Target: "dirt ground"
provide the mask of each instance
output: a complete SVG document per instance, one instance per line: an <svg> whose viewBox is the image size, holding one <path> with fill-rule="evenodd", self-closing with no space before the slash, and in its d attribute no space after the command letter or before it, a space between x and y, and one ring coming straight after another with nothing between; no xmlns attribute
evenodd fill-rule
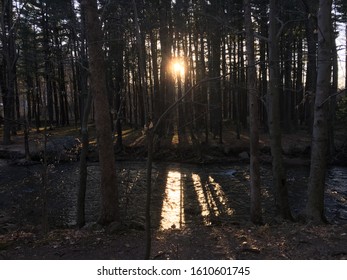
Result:
<svg viewBox="0 0 347 280"><path fill-rule="evenodd" d="M207 223L196 222L200 215L191 205L187 210L192 218L180 227L173 226L165 229L153 226L151 258L156 259L347 259L347 222L340 221L325 225L310 225L300 222L287 222L268 214L263 226L254 226L247 218L231 219L220 217ZM28 217L20 216L23 221L10 221L6 213L16 212L15 204L10 201L0 200L0 259L93 259L143 259L145 250L145 236L143 219L139 221L126 221L103 227L92 222L80 230L73 226L53 227L45 234L40 224L27 222ZM212 139L208 146L208 153L202 148L203 153L198 153L186 146L179 146L173 138L169 143L161 143L155 158L170 161L184 161L191 163L205 164L231 162L235 165L247 163L248 139L247 134L242 134L240 139L236 139L235 133L225 133L224 144ZM308 166L309 156L310 137L303 131L294 135L284 135L283 142L285 161L287 165ZM126 148L118 155L118 159L143 159L143 137L140 132L128 130L124 141ZM261 137L262 164L268 164L271 160L269 153L269 140L265 134ZM0 180L2 195L8 195L5 191L19 175L12 173ZM23 164L23 159L13 158L7 160L7 165ZM20 135L12 146L12 150L21 149ZM89 162L97 161L97 153L91 148ZM345 138L340 134L337 145L342 149ZM134 194L139 200L135 204L141 204L140 200L145 191L142 187L142 192ZM340 203L346 204L347 197L339 196ZM52 135L57 134L61 136L62 132L51 131ZM38 213L28 211L29 215L41 215ZM24 176L21 185L26 185ZM229 198L236 194L229 192ZM165 177L161 182L165 185ZM271 204L271 199L266 203Z"/></svg>
<svg viewBox="0 0 347 280"><path fill-rule="evenodd" d="M172 229L164 231L153 231L152 258L156 259L268 259L272 260L283 259L347 259L347 229L346 225L309 226L295 223L283 223L275 225L254 226L248 223L239 225L197 226L180 230ZM32 231L19 231L0 236L0 242L1 248L0 255L2 259L34 259L38 260L51 259L63 259L67 260L82 259L122 259L126 260L143 259L144 255L144 232L136 230L125 231L121 233L114 234L108 233L106 229L90 230L63 229L65 230L54 230L43 236Z"/></svg>

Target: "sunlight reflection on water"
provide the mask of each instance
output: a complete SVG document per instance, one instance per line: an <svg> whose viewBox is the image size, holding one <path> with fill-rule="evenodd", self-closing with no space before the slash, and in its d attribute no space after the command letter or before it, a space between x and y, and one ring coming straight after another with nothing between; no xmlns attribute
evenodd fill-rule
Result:
<svg viewBox="0 0 347 280"><path fill-rule="evenodd" d="M210 212L208 208L208 204L207 204L205 196L202 185L200 176L196 174L192 174L192 178L194 183L194 186L197 197L201 210L201 216L203 217L205 224L208 223L207 220L207 218Z"/></svg>
<svg viewBox="0 0 347 280"><path fill-rule="evenodd" d="M204 219L205 226L206 225L210 224L210 217L217 217L223 214L230 216L235 212L228 206L228 200L221 186L210 176L206 184L201 182L200 176L196 174L192 174L192 178L194 183L194 187L201 210L201 215Z"/></svg>
<svg viewBox="0 0 347 280"><path fill-rule="evenodd" d="M184 198L182 177L180 172L174 171L169 171L167 177L165 196L164 198L163 205L161 213L161 223L160 225L161 229L177 228L181 228L185 221L184 212Z"/></svg>

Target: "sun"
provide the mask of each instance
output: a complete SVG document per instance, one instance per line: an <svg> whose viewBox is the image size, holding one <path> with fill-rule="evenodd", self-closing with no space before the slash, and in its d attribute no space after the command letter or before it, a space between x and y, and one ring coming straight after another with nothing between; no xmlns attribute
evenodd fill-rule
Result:
<svg viewBox="0 0 347 280"><path fill-rule="evenodd" d="M175 73L184 73L184 67L181 63L177 62L176 61L173 65L173 69Z"/></svg>
<svg viewBox="0 0 347 280"><path fill-rule="evenodd" d="M182 61L176 59L172 61L172 70L173 74L178 75L179 75L183 76L185 72L185 69L184 65Z"/></svg>

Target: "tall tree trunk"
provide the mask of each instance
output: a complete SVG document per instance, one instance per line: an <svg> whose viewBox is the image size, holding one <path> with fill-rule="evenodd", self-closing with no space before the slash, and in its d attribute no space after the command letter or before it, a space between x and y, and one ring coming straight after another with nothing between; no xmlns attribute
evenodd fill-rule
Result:
<svg viewBox="0 0 347 280"><path fill-rule="evenodd" d="M206 113L207 101L207 90L206 85L203 84L199 90L201 94L197 94L194 98L195 104L194 102L195 110L195 119L196 127L199 131L204 128L206 129L207 125L208 117ZM195 55L197 59L196 62L196 80L197 82L205 78L206 74L205 55L205 45L203 35L203 30L198 30L198 36L195 49ZM206 140L208 140L208 130L206 136ZM200 28L202 27L197 27Z"/></svg>
<svg viewBox="0 0 347 280"><path fill-rule="evenodd" d="M88 60L87 56L86 31L86 13L84 8L81 4L81 19L80 28L81 32L80 39L81 41L78 52L79 54L78 62L76 66L76 70L78 78L77 83L79 95L79 108L81 124L82 126L82 120L84 116L84 107L87 103L86 101L88 97L89 92L88 91Z"/></svg>
<svg viewBox="0 0 347 280"><path fill-rule="evenodd" d="M38 133L42 123L41 120L41 112L42 102L41 95L42 97L41 90L40 82L39 78L38 67L37 63L35 63L35 82L36 86L34 94L35 99L34 97L35 119L35 123L37 132Z"/></svg>
<svg viewBox="0 0 347 280"><path fill-rule="evenodd" d="M288 192L286 184L286 177L283 163L282 152L280 118L280 84L279 49L278 51L279 43L278 37L279 37L278 17L279 11L278 12L279 0L270 0L269 39L269 67L270 93L269 97L270 101L269 112L269 123L271 143L272 164L273 176L273 183L275 194L275 202L278 213L285 219L292 219L288 199Z"/></svg>
<svg viewBox="0 0 347 280"><path fill-rule="evenodd" d="M47 10L46 4L41 0L40 2L42 6L41 9L42 22L41 23L43 31L43 41L44 63L45 75L44 75L46 87L46 103L48 114L48 125L51 126L53 125L54 117L54 112L53 89L53 82L54 78L53 69L50 56L51 52L49 45L49 31Z"/></svg>
<svg viewBox="0 0 347 280"><path fill-rule="evenodd" d="M295 111L295 127L298 128L299 122L300 124L299 119L300 121L304 118L302 118L303 110L303 106L300 106L301 101L304 96L303 97L304 92L303 85L303 42L302 38L299 38L297 44L297 65L295 73L296 73L296 79L295 84L296 82L295 89L295 102L296 108L294 109Z"/></svg>
<svg viewBox="0 0 347 280"><path fill-rule="evenodd" d="M222 119L228 119L229 112L228 111L228 88L229 84L227 80L230 77L227 77L227 64L226 45L226 40L225 36L223 36L222 41L222 73L223 77L222 82L222 96L221 103L223 108L222 111Z"/></svg>
<svg viewBox="0 0 347 280"><path fill-rule="evenodd" d="M214 17L218 17L220 13L221 3L218 0L212 1L211 10L213 16L210 22L211 26L210 33L210 55L209 59L210 77L216 77L220 76L221 58L220 60L221 50L221 27L219 23L215 21ZM222 102L221 84L221 80L215 80L210 83L210 90L209 94L210 108L210 119L211 131L214 137L219 137L219 141L222 142L222 107L221 100Z"/></svg>
<svg viewBox="0 0 347 280"><path fill-rule="evenodd" d="M233 110L233 119L236 123L236 134L237 139L240 139L241 135L241 131L240 110L240 105L239 98L240 94L239 77L240 76L238 72L239 66L238 56L236 50L238 49L237 42L236 38L233 42L233 61L232 82L233 86L232 95L233 104L232 102Z"/></svg>
<svg viewBox="0 0 347 280"><path fill-rule="evenodd" d="M247 86L249 101L250 127L250 175L251 197L251 219L253 223L258 224L262 223L261 202L260 175L259 152L259 128L258 97L256 81L256 72L254 48L254 36L252 27L251 10L250 0L244 0L244 15L246 35L246 47L248 63L247 64Z"/></svg>
<svg viewBox="0 0 347 280"><path fill-rule="evenodd" d="M284 39L285 45L286 45L283 51L284 69L284 88L282 97L283 103L282 117L283 123L282 125L286 132L291 132L293 127L293 117L292 113L293 101L292 97L294 93L292 76L293 72L292 61L294 44L293 36L290 29Z"/></svg>
<svg viewBox="0 0 347 280"><path fill-rule="evenodd" d="M118 194L116 182L114 149L113 146L111 124L107 91L105 70L106 70L102 46L103 40L101 27L97 12L97 0L84 0L81 2L85 5L86 17L86 30L89 54L90 86L94 98L95 112L95 118L101 175L101 211L99 219L99 224L107 224L119 219L118 198Z"/></svg>
<svg viewBox="0 0 347 280"><path fill-rule="evenodd" d="M4 112L4 119L3 142L4 145L8 145L11 144L11 132L13 131L15 123L13 117L14 117L15 95L15 78L17 57L16 52L15 37L16 33L14 28L13 19L13 6L12 1L1 1L1 8L2 14L0 14L0 28L2 35L0 36L2 48L2 59L0 62L0 82Z"/></svg>
<svg viewBox="0 0 347 280"><path fill-rule="evenodd" d="M56 25L54 28L54 36L56 47L56 54L58 62L57 77L57 87L59 99L59 106L58 103L59 109L59 116L60 124L64 126L64 125L68 124L68 113L66 104L67 102L65 78L65 70L61 43L60 41L58 28Z"/></svg>
<svg viewBox="0 0 347 280"><path fill-rule="evenodd" d="M108 57L108 61L109 67L108 71L109 97L111 102L110 104L112 108L114 105L114 113L112 114L114 127L113 128L116 132L117 135L116 140L116 152L123 150L122 122L123 112L123 105L124 101L123 99L124 77L123 71L124 71L123 55L126 44L125 42L123 24L121 15L124 13L120 4L115 3L111 10L118 16L106 16L109 18L105 27L108 37L107 45L109 46Z"/></svg>
<svg viewBox="0 0 347 280"><path fill-rule="evenodd" d="M87 174L88 176L87 167L87 158L89 143L88 122L92 101L92 95L93 94L89 93L85 105L84 103L84 108L83 117L81 121L82 146L80 157L80 179L78 191L77 210L77 226L80 228L85 225L85 199L87 187Z"/></svg>
<svg viewBox="0 0 347 280"><path fill-rule="evenodd" d="M137 44L139 56L139 67L140 75L142 78L140 88L142 95L143 103L141 104L144 108L145 116L145 126L147 146L147 161L146 168L147 166L146 181L146 198L145 217L146 221L145 224L146 238L145 255L145 259L149 259L151 252L151 207L152 185L151 177L152 175L153 148L153 139L154 135L152 119L152 113L149 109L148 105L147 82L145 78L145 74L146 64L144 59L144 55L142 45L141 31L139 26L138 17L137 6L135 0L132 0L132 3L134 11L134 19L136 31Z"/></svg>
<svg viewBox="0 0 347 280"><path fill-rule="evenodd" d="M266 59L267 49L267 45L265 40L260 40L259 44L260 68L260 94L263 99L265 99L268 92L268 80L267 73L268 75ZM267 12L267 8L266 5L262 5L260 9L261 20L260 25L260 34L265 37L267 36L268 32L267 15L266 17ZM260 108L261 118L262 122L264 126L264 130L267 132L269 131L268 126L267 119L267 115L268 113L266 109L266 104L262 103Z"/></svg>
<svg viewBox="0 0 347 280"><path fill-rule="evenodd" d="M328 133L329 103L329 96L331 88L332 44L332 38L331 29L332 31L331 18L332 0L319 0L318 23L318 64L317 81L316 94L314 108L314 121L312 139L310 175L308 190L308 200L306 208L306 212L307 220L316 223L326 222L324 214L324 195L325 179L327 164L328 145L329 137Z"/></svg>
<svg viewBox="0 0 347 280"><path fill-rule="evenodd" d="M160 102L159 104L160 93L159 74L158 61L157 46L158 42L157 38L156 31L152 30L150 30L150 42L151 48L152 62L152 66L153 86L153 112L158 112L160 109Z"/></svg>
<svg viewBox="0 0 347 280"><path fill-rule="evenodd" d="M90 90L88 93L87 82L88 78L86 53L84 41L86 40L85 25L85 6L81 4L81 38L82 42L81 47L79 54L79 58L80 62L77 66L76 69L78 73L78 83L76 80L76 88L78 88L80 92L80 106L83 110L82 115L79 116L81 123L81 129L82 147L80 155L80 165L79 184L77 202L77 227L82 228L85 224L85 200L87 188L87 179L88 175L87 168L87 157L88 153L89 141L88 122L92 104L92 93ZM78 113L76 109L75 113L75 117L77 117ZM76 105L78 100L75 100Z"/></svg>
<svg viewBox="0 0 347 280"><path fill-rule="evenodd" d="M159 33L161 52L160 78L160 92L157 103L159 107L156 113L155 119L158 119L159 117L165 110L169 105L172 100L173 102L172 89L173 85L171 80L170 73L168 73L169 65L171 57L171 45L172 45L169 27L169 24L171 20L170 10L171 2L170 0L160 0L159 7L158 6L159 12L160 26ZM163 136L166 128L169 128L167 121L166 123L162 123L158 131L159 136Z"/></svg>
<svg viewBox="0 0 347 280"><path fill-rule="evenodd" d="M315 92L316 87L317 73L316 63L317 57L317 49L316 44L315 31L317 27L316 21L316 17L312 16L316 14L317 10L317 2L315 1L302 0L305 10L307 18L306 27L307 46L308 58L307 66L306 83L305 93L307 98L305 104L305 120L309 126L309 132L312 128L313 118L313 108Z"/></svg>
<svg viewBox="0 0 347 280"><path fill-rule="evenodd" d="M140 85L140 100L142 101L139 106L142 106L142 110L144 113L143 115L144 119L144 123L146 126L150 124L148 122L152 120L152 112L149 111L148 100L147 88L146 67L145 53L143 50L142 39L141 32L138 20L138 16L137 7L135 1L135 0L131 2L133 3L134 13L134 19L136 31L136 39L138 54L139 65Z"/></svg>
<svg viewBox="0 0 347 280"><path fill-rule="evenodd" d="M332 58L333 63L332 64L333 71L332 75L333 77L332 81L331 94L329 104L329 117L328 121L329 137L329 147L328 160L330 161L333 156L334 156L336 148L335 145L335 131L336 111L337 103L336 94L338 91L338 78L339 74L338 67L338 55L336 43L335 38L335 36L333 36L332 41L332 52L333 60ZM335 34L337 28L336 25L332 31L332 34Z"/></svg>
<svg viewBox="0 0 347 280"><path fill-rule="evenodd" d="M246 77L244 53L244 35L242 34L238 36L238 79L239 89L238 93L239 115L240 124L244 128L248 127L247 126L247 93L245 89L246 81ZM241 130L241 127L239 127L239 130Z"/></svg>

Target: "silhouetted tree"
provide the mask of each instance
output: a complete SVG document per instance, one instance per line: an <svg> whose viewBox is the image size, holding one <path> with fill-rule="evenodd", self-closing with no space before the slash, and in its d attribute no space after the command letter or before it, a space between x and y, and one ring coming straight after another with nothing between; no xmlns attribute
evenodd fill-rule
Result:
<svg viewBox="0 0 347 280"><path fill-rule="evenodd" d="M282 141L280 121L280 70L279 63L280 59L279 54L279 41L280 31L278 18L279 14L279 0L270 0L269 23L269 36L268 40L269 56L269 103L268 110L271 144L273 183L275 194L275 201L278 212L283 218L290 219L292 218L289 206L288 197L288 192L286 182L286 176L283 164L282 149Z"/></svg>
<svg viewBox="0 0 347 280"><path fill-rule="evenodd" d="M97 0L84 0L81 2L85 5L86 17L86 30L88 45L89 57L90 89L94 97L95 113L95 119L99 156L101 175L101 211L99 219L99 224L107 224L119 219L118 198L118 194L116 181L115 162L110 114L106 83L106 69L102 45L103 39L100 22L97 11Z"/></svg>
<svg viewBox="0 0 347 280"><path fill-rule="evenodd" d="M247 86L249 101L250 127L250 175L251 197L251 219L253 223L258 224L262 222L261 200L260 177L259 146L259 121L258 98L258 92L256 74L254 42L254 37L252 25L251 6L250 0L244 0L245 25L246 37L247 68Z"/></svg>
<svg viewBox="0 0 347 280"><path fill-rule="evenodd" d="M11 133L14 132L15 120L14 107L15 109L15 93L16 71L16 65L18 57L16 43L16 38L17 22L14 22L13 17L13 4L12 0L7 1L1 1L0 27L1 33L0 39L1 43L0 71L0 82L4 114L4 120L3 143L5 145L11 144Z"/></svg>
<svg viewBox="0 0 347 280"><path fill-rule="evenodd" d="M306 210L306 215L308 220L317 223L325 222L326 220L324 213L324 201L325 179L326 174L329 137L328 132L329 106L329 97L331 89L331 80L332 60L333 56L332 51L332 25L331 18L332 0L320 0L318 14L318 50L317 81L316 94L314 106L314 121L312 139L310 174L308 190L308 198Z"/></svg>

